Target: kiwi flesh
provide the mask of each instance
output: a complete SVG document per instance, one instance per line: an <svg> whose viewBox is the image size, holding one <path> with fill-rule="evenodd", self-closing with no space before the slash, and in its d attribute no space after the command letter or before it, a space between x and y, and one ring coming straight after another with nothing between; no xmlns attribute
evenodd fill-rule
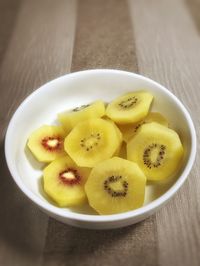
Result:
<svg viewBox="0 0 200 266"><path fill-rule="evenodd" d="M108 104L107 108L106 109L106 115L112 120L118 124L136 123L136 122L140 121L147 116L151 103L153 99L153 95L148 92L144 91L137 91L129 93L128 93L117 98Z"/></svg>
<svg viewBox="0 0 200 266"><path fill-rule="evenodd" d="M124 141L127 142L133 137L135 136L135 135L143 124L152 122L156 122L165 126L168 127L169 124L166 118L161 114L157 112L150 112L145 118L137 123L132 124L120 125L119 126L120 131L122 132L123 138Z"/></svg>
<svg viewBox="0 0 200 266"><path fill-rule="evenodd" d="M132 161L138 164L138 165L146 175L148 180L164 180L168 179L180 168L183 155L183 147L180 139L177 133L173 130L157 123L153 122L142 125L138 133L128 142L127 147L127 156L128 160Z"/></svg>
<svg viewBox="0 0 200 266"><path fill-rule="evenodd" d="M61 113L58 114L58 120L61 124L65 130L65 132L69 133L78 123L88 119L95 118L99 118L105 115L105 105L103 101L99 100L90 104L86 104L78 107L76 107L70 111L65 112Z"/></svg>
<svg viewBox="0 0 200 266"><path fill-rule="evenodd" d="M81 205L86 202L87 202L87 198L84 189L84 185L88 177L90 170L87 168L78 167L74 161L68 156L64 156L55 160L46 167L43 172L43 176L44 190L46 193L58 206L63 207L77 206Z"/></svg>
<svg viewBox="0 0 200 266"><path fill-rule="evenodd" d="M66 135L62 127L58 126L53 126L45 125L37 129L29 136L28 140L27 145L29 149L37 160L41 162L50 162L57 158L65 155L64 147L63 146L65 135Z"/></svg>
<svg viewBox="0 0 200 266"><path fill-rule="evenodd" d="M100 214L106 215L118 213L125 212L141 207L143 205L145 192L146 177L137 164L121 158L117 157L113 157L113 158L103 161L97 164L92 170L85 185L85 189L88 199L90 206L96 210Z"/></svg>
<svg viewBox="0 0 200 266"><path fill-rule="evenodd" d="M77 125L69 134L66 138L64 143L64 147L66 151L70 156L79 166L88 167L93 167L97 163L101 161L109 158L113 156L113 155L117 150L120 144L120 139L113 124L103 119L99 118L93 118L95 119L90 119L82 122Z"/></svg>

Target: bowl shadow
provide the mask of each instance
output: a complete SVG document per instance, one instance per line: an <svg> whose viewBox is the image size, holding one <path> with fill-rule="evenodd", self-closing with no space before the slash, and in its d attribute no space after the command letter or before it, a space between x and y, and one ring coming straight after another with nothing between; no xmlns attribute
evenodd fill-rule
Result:
<svg viewBox="0 0 200 266"><path fill-rule="evenodd" d="M150 265L154 265L155 259L154 255L156 254L156 229L155 220L151 217L144 221L127 227L108 230L91 230L72 227L61 223L53 219L49 220L48 230L44 252L44 265L65 265L66 260L68 266L77 265L89 265L134 265L141 265L141 257L146 257L143 265L147 266Z"/></svg>
<svg viewBox="0 0 200 266"><path fill-rule="evenodd" d="M0 242L4 243L5 246L9 246L9 248L13 246L15 250L27 256L35 254L38 254L41 244L40 245L41 238L36 235L41 235L41 229L47 225L48 217L43 213L32 203L31 203L17 187L13 181L8 169L7 166L4 154L4 140L0 144L0 152L1 164L0 173L1 177L0 196L0 218ZM40 223L41 227L37 227L38 223Z"/></svg>
<svg viewBox="0 0 200 266"><path fill-rule="evenodd" d="M24 150L26 157L33 168L37 170L42 170L45 166L47 164L37 161L29 149L27 145L26 144Z"/></svg>

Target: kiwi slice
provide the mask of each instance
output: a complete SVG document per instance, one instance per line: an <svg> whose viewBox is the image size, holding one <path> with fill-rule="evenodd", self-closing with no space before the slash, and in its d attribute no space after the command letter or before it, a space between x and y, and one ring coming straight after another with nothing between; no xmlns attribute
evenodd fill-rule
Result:
<svg viewBox="0 0 200 266"><path fill-rule="evenodd" d="M28 140L27 145L32 153L38 161L43 162L50 162L57 158L65 155L64 149L63 145L65 136L66 135L62 127L58 126L52 126L44 125L38 129L33 132L30 136Z"/></svg>
<svg viewBox="0 0 200 266"><path fill-rule="evenodd" d="M119 97L108 104L106 111L106 115L115 122L119 124L134 123L135 123L143 119L148 113L153 97L150 93L143 91L136 91L134 92L128 93Z"/></svg>
<svg viewBox="0 0 200 266"><path fill-rule="evenodd" d="M143 124L152 122L156 122L163 125L168 127L168 122L166 118L161 114L157 112L151 112L141 121L137 123L132 124L120 125L119 128L123 135L123 140L126 142L128 142L131 138L135 136L135 135Z"/></svg>
<svg viewBox="0 0 200 266"><path fill-rule="evenodd" d="M146 178L144 174L138 166L138 165L134 163L124 159L118 157L114 157L98 164L93 168L85 185L85 189L88 199L90 206L96 210L100 214L104 215L125 212L138 208L142 206L144 201Z"/></svg>
<svg viewBox="0 0 200 266"><path fill-rule="evenodd" d="M58 114L58 119L59 121L62 125L67 133L69 133L78 123L91 118L95 118L102 117L105 113L105 107L104 102L99 100L100 101L96 101L90 104L80 106L75 108L71 111L66 112Z"/></svg>
<svg viewBox="0 0 200 266"><path fill-rule="evenodd" d="M103 160L110 158L116 151L119 146L119 141L120 143L119 137L113 124L107 121L100 118L90 119L78 124L69 134L66 138L64 143L64 147L66 151L77 164L77 165L87 167L93 167L97 163Z"/></svg>
<svg viewBox="0 0 200 266"><path fill-rule="evenodd" d="M44 190L50 198L54 200L60 207L66 207L80 205L87 201L87 198L84 189L84 185L88 177L90 170L86 168L79 167L73 162L69 156L65 156L57 159L50 164L45 168L43 172L43 176Z"/></svg>
<svg viewBox="0 0 200 266"><path fill-rule="evenodd" d="M114 127L117 135L118 141L118 146L114 154L112 155L115 156L119 156L119 154L121 150L123 139L123 137L121 132L118 127L113 121L106 117L103 119L111 123Z"/></svg>
<svg viewBox="0 0 200 266"><path fill-rule="evenodd" d="M145 174L148 180L165 180L169 178L175 171L179 169L183 155L183 147L180 139L177 133L173 130L157 123L153 122L142 125L139 131L134 138L133 137L127 145L127 158L132 161L138 164Z"/></svg>

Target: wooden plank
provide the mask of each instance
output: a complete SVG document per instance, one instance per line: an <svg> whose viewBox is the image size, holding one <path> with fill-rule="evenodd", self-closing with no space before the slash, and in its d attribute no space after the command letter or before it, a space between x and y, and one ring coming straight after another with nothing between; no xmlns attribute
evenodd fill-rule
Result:
<svg viewBox="0 0 200 266"><path fill-rule="evenodd" d="M31 0L26 1L8 1L1 2L1 6L0 15L3 19L5 28L0 28L0 36L2 45L0 51L1 58L0 79L1 96L0 113L0 153L1 165L0 174L1 178L0 195L0 265L13 266L30 266L41 265L41 256L45 240L48 221L48 217L43 213L22 194L13 182L7 169L4 157L4 145L3 141L4 133L10 117L18 105L26 96L43 83L64 73L69 72L71 64L72 52L74 38L76 7L76 2L69 0L62 0L58 1L50 0L37 1Z"/></svg>
<svg viewBox="0 0 200 266"><path fill-rule="evenodd" d="M190 111L195 122L197 131L198 139L197 144L200 140L199 132L200 124L200 107L199 103L200 99L200 94L199 90L200 80L199 64L200 60L200 39L187 7L182 0L172 1L174 0L153 0L149 1L145 0L137 0L133 1L129 0L135 34L138 63L139 69L141 73L154 79L166 86L180 98ZM157 214L157 224L159 265L164 266L184 266L191 265L195 266L199 265L200 259L200 228L199 224L200 210L200 196L199 192L200 186L200 181L198 171L200 167L199 148L198 149L196 163L190 175L188 180L180 191L172 201Z"/></svg>
<svg viewBox="0 0 200 266"><path fill-rule="evenodd" d="M190 11L194 22L196 26L198 31L200 32L200 0L186 0L185 2L187 6L189 11Z"/></svg>
<svg viewBox="0 0 200 266"><path fill-rule="evenodd" d="M52 219L49 222L47 238L45 249L44 264L49 266L60 265L76 266L81 264L82 266L93 265L97 266L120 265L132 266L136 265L157 266L157 254L154 219L152 218L141 223L129 227L116 230L102 231L92 231L74 228L60 223ZM137 62L135 50L134 37L132 31L130 17L128 10L127 2L119 0L86 0L84 1L79 1L78 10L77 29L75 41L75 45L72 63L72 71L90 68L119 68L137 72Z"/></svg>
<svg viewBox="0 0 200 266"><path fill-rule="evenodd" d="M155 242L155 231L153 219L149 219L143 222L125 228L110 230L88 230L75 228L59 223L52 219L49 224L43 265L53 266L57 265L78 266L78 265L85 266L109 266L113 265L122 266L126 265L127 266L157 266L157 256Z"/></svg>
<svg viewBox="0 0 200 266"><path fill-rule="evenodd" d="M0 28L0 35L1 39L0 46L0 65L3 60L7 47L7 46L12 35L13 30L17 15L21 4L21 0L14 0L16 1L10 0L1 0L0 3L0 15L1 19Z"/></svg>
<svg viewBox="0 0 200 266"><path fill-rule="evenodd" d="M40 4L36 1L29 0L22 6L19 15L19 19L17 23L18 30L17 34L13 34L12 39L8 48L9 52L5 54L6 58L5 62L3 62L2 71L1 77L2 89L7 91L2 94L0 110L0 122L6 120L14 108L16 106L21 102L22 98L29 94L32 90L47 81L69 71L71 65L71 61L73 44L73 38L69 29L75 30L74 20L75 12L67 6L73 6L75 2L71 0L66 1L62 0L55 4L53 0L46 0L41 2ZM13 90L15 91L15 100L10 105L5 117L2 111L8 108L7 101L12 98ZM12 73L12 79L19 81L10 86L9 73Z"/></svg>
<svg viewBox="0 0 200 266"><path fill-rule="evenodd" d="M114 68L127 70L137 72L137 60L136 58L134 41L126 1L116 0L94 0L96 1L88 0L79 1L79 7L77 31L74 50L75 50L72 65L72 71L94 68Z"/></svg>

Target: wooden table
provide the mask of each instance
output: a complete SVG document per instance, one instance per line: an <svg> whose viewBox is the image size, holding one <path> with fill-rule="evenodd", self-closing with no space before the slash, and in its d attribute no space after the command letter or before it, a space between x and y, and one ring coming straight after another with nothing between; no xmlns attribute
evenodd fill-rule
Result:
<svg viewBox="0 0 200 266"><path fill-rule="evenodd" d="M1 94L0 103L0 135L1 139L0 154L1 161L0 166L0 266L37 266L44 265L53 266L62 265L108 266L117 265L136 266L200 266L200 176L199 171L200 167L199 152L198 148L196 163L186 183L169 204L155 215L141 223L121 229L106 231L92 231L74 228L60 223L50 218L43 213L24 196L15 185L7 169L4 156L4 136L10 118L17 107L24 98L42 84L63 74L83 69L100 68L115 68L140 73L158 81L179 97L189 110L195 123L199 142L200 108L200 0L192 0L74 0L0 0L0 90Z"/></svg>

